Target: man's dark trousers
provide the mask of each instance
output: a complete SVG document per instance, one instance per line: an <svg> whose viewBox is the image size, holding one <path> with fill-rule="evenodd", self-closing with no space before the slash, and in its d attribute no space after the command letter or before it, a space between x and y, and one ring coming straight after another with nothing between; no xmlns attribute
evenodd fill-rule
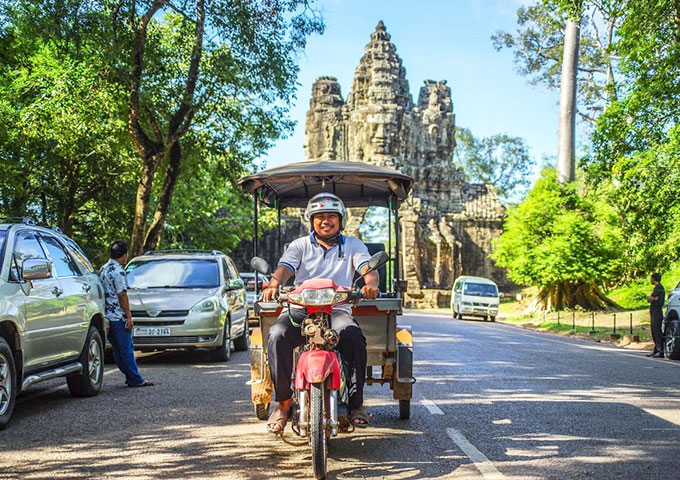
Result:
<svg viewBox="0 0 680 480"><path fill-rule="evenodd" d="M344 311L334 310L331 319L332 328L339 334L339 342L336 349L340 354L348 387L350 409L360 407L363 403L363 388L365 380L367 358L366 345L366 340L361 330L350 314ZM268 359L270 371L275 387L275 401L280 402L286 400L292 396L291 381L293 366L293 349L303 344L305 340L301 332L301 327L293 325L288 315L288 309L284 308L274 325L270 328L268 336ZM305 310L292 308L291 313L294 323L299 324L303 322L307 315Z"/></svg>
<svg viewBox="0 0 680 480"><path fill-rule="evenodd" d="M663 313L662 308L656 307L650 308L651 328L652 337L655 344L654 353L659 353L663 354L664 350L663 347L663 343L664 339L662 331Z"/></svg>

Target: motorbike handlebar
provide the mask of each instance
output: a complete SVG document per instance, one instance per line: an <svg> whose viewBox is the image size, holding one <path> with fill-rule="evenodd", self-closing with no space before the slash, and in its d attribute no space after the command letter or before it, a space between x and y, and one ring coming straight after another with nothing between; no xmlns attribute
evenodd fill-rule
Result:
<svg viewBox="0 0 680 480"><path fill-rule="evenodd" d="M356 303L360 300L364 298L360 289L356 289L347 290L348 296L348 301L352 303ZM272 300L282 304L288 301L288 293L280 292L278 296ZM379 292L378 298L385 298L389 296L389 293ZM257 301L260 301L259 297Z"/></svg>

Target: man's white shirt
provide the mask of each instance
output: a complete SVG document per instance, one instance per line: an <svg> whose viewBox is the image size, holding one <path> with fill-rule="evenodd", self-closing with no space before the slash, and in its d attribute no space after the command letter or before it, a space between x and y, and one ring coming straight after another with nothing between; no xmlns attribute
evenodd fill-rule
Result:
<svg viewBox="0 0 680 480"><path fill-rule="evenodd" d="M337 285L351 288L355 272L360 272L361 268L368 263L370 257L366 245L357 238L340 235L337 241L328 249L319 244L312 232L309 236L299 238L291 242L282 256L278 265L288 267L295 276L295 284L299 285L306 280L314 278L323 278L332 279ZM351 307L348 303L334 308L342 309L351 312Z"/></svg>

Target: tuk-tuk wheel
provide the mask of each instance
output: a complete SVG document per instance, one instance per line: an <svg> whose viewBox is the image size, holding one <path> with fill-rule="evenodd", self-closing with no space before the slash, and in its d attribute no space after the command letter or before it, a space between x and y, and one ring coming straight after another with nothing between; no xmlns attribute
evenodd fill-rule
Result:
<svg viewBox="0 0 680 480"><path fill-rule="evenodd" d="M256 416L259 420L267 420L269 415L270 404L268 403L255 403L254 408Z"/></svg>
<svg viewBox="0 0 680 480"><path fill-rule="evenodd" d="M412 400L409 399L405 400L399 400L399 409L400 419L405 420L410 418L410 405L411 401Z"/></svg>

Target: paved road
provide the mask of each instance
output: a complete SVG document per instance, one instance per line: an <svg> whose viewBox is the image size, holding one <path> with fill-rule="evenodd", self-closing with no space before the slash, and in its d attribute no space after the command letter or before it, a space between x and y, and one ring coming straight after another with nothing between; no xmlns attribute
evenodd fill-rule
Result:
<svg viewBox="0 0 680 480"><path fill-rule="evenodd" d="M400 321L414 326L417 382L411 420L401 421L388 387L367 387L367 405L372 416L372 427L332 440L329 464L330 479L407 479L680 478L680 363L647 358L641 353L484 322L456 321L439 314L406 314ZM247 352L235 352L228 364L209 363L206 352L170 352L146 355L139 362L144 375L159 383L154 388L130 389L123 386L122 375L108 365L104 390L97 398L71 399L62 380L36 385L20 398L11 427L0 433L0 478L132 478L136 479L203 478L225 479L312 478L308 448L293 448L264 433L264 423L255 419L249 399Z"/></svg>

